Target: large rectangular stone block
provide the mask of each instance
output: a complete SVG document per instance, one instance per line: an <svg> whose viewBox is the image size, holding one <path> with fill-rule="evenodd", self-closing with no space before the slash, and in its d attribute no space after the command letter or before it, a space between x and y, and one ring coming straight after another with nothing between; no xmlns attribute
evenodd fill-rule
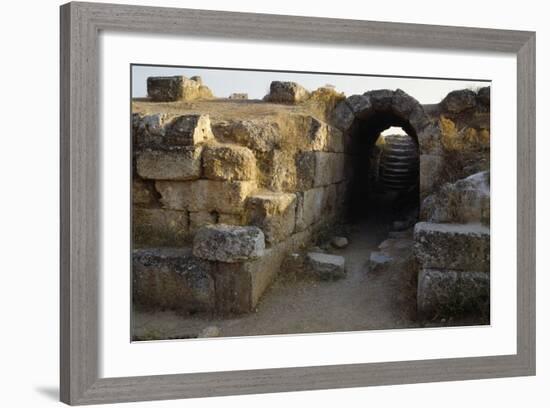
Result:
<svg viewBox="0 0 550 408"><path fill-rule="evenodd" d="M138 174L145 179L166 180L192 180L200 178L201 174L201 158L202 146L186 146L184 147L173 147L165 149L144 149L136 153L136 164Z"/></svg>
<svg viewBox="0 0 550 408"><path fill-rule="evenodd" d="M298 177L298 188L302 190L310 188L323 186L339 182L345 180L345 165L346 155L342 153L318 152L303 152L299 154L296 162Z"/></svg>
<svg viewBox="0 0 550 408"><path fill-rule="evenodd" d="M475 315L489 323L490 295L490 276L488 272L442 270L436 269L421 269L418 277L417 300L418 314L425 319L430 319L434 317L456 317L468 315Z"/></svg>
<svg viewBox="0 0 550 408"><path fill-rule="evenodd" d="M215 310L215 291L214 280L211 274L212 263L198 259L192 256L190 248L150 248L132 251L132 295L134 304L155 308L168 308L186 312L209 311Z"/></svg>
<svg viewBox="0 0 550 408"><path fill-rule="evenodd" d="M297 194L296 226L296 231L302 231L306 228L319 220L322 214L322 211L325 205L325 189L321 187L319 188L310 189Z"/></svg>
<svg viewBox="0 0 550 408"><path fill-rule="evenodd" d="M162 204L167 208L194 211L215 211L227 214L240 214L243 210L246 197L252 193L256 188L256 183L249 181L225 181L203 180L196 180L187 182L157 181L155 184L157 190L160 194Z"/></svg>
<svg viewBox="0 0 550 408"><path fill-rule="evenodd" d="M195 235L193 242L193 254L197 257L208 260L230 263L246 261L260 257L263 253L265 248L265 238L263 233L258 227L252 226L237 226L222 224L216 225L207 225L201 228Z"/></svg>
<svg viewBox="0 0 550 408"><path fill-rule="evenodd" d="M256 158L250 149L242 146L227 144L212 144L205 147L203 158L204 173L206 178L214 180L254 180L256 177Z"/></svg>
<svg viewBox="0 0 550 408"><path fill-rule="evenodd" d="M414 247L415 255L419 262L424 268L433 269L468 271L479 271L486 272L490 270L490 232L489 228L480 224L443 224L420 222L415 225L414 232L415 243Z"/></svg>
<svg viewBox="0 0 550 408"><path fill-rule="evenodd" d="M285 239L293 233L295 226L296 204L296 195L289 193L278 193L266 192L259 194L255 194L248 197L245 207L245 217L247 225L254 225L259 227L264 232L266 240L270 245Z"/></svg>
<svg viewBox="0 0 550 408"><path fill-rule="evenodd" d="M137 246L179 246L184 244L188 239L188 217L186 211L171 210L160 208L144 208L134 207L132 215L133 243Z"/></svg>
<svg viewBox="0 0 550 408"><path fill-rule="evenodd" d="M344 134L338 129L320 121L313 117L309 117L310 122L308 134L307 147L314 151L335 152L344 152Z"/></svg>

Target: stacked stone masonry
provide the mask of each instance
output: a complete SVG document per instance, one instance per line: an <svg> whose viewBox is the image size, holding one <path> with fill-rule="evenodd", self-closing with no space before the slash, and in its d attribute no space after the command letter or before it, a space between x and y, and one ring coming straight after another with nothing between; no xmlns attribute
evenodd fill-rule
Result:
<svg viewBox="0 0 550 408"><path fill-rule="evenodd" d="M219 313L240 313L253 310L265 290L274 279L286 254L307 246L315 232L328 227L343 214L347 186L345 136L340 130L307 113L290 113L282 117L220 119L194 113L180 115L172 113L147 114L135 113L131 116L134 145L133 196L134 299L149 306L176 308L185 311L207 311ZM261 233L256 236L254 250L235 253L209 247L208 242L240 242L247 234L241 235L242 229L254 228ZM170 98L177 93L178 80L163 80L159 98ZM296 88L298 99L307 97L300 89Z"/></svg>

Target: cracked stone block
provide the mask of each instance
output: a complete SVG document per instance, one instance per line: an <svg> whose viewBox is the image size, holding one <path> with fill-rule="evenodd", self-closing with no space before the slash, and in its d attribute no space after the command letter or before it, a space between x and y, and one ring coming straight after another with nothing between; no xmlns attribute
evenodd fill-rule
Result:
<svg viewBox="0 0 550 408"><path fill-rule="evenodd" d="M172 147L164 149L145 149L136 153L136 165L138 174L144 179L167 180L192 180L200 178L201 174L201 157L202 147L198 146L187 146L183 147Z"/></svg>
<svg viewBox="0 0 550 408"><path fill-rule="evenodd" d="M251 150L246 147L235 145L224 144L206 145L203 156L203 165L205 177L214 180L254 180L256 177L256 159Z"/></svg>
<svg viewBox="0 0 550 408"><path fill-rule="evenodd" d="M309 252L306 259L306 268L310 274L322 280L335 280L343 278L346 276L345 263L345 258L341 256L327 254L323 253Z"/></svg>
<svg viewBox="0 0 550 408"><path fill-rule="evenodd" d="M265 238L263 233L259 228L252 226L235 226L223 224L207 225L198 230L193 241L193 254L198 257L207 260L231 263L244 261L257 258L263 254L265 247Z"/></svg>
<svg viewBox="0 0 550 408"><path fill-rule="evenodd" d="M267 243L273 244L285 239L291 235L295 227L296 201L296 195L288 193L276 193L267 192L259 194L255 194L248 197L245 207L246 221L247 225L254 225L262 229Z"/></svg>

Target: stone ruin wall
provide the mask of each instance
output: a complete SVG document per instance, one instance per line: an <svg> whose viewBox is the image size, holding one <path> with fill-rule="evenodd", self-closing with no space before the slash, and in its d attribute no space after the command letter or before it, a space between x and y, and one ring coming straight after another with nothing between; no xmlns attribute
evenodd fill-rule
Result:
<svg viewBox="0 0 550 408"><path fill-rule="evenodd" d="M345 137L341 131L309 114L284 114L245 120L234 118L213 121L206 112L198 114L134 114L132 120L134 150L133 177L134 298L145 305L224 313L249 311L254 308L263 292L275 277L285 256L308 245L312 238L336 223L343 214L349 173L347 168ZM235 260L219 255L213 257L191 250L199 230L206 225L253 226L262 230L261 240L265 250ZM159 252L151 249L160 247L182 249L178 251L168 250ZM159 278L159 267L164 275Z"/></svg>
<svg viewBox="0 0 550 408"><path fill-rule="evenodd" d="M463 284L474 291L488 287L488 222L489 216L488 175L489 163L489 88L483 88L477 93L465 90L449 94L440 104L423 106L402 91L379 90L329 101L328 105L300 111L282 111L259 118L242 119L238 117L213 120L207 112L132 114L132 129L134 148L133 171L133 231L134 255L133 282L134 298L143 305L192 311L210 311L225 314L251 311L274 278L286 256L305 247L322 232L340 220L345 211L348 186L353 175L350 168L351 140L356 123L379 110L390 110L408 122L416 132L420 153L420 213L422 222L414 228L419 266L419 308L428 311L433 307L433 297L441 298L452 285ZM192 249L198 232L208 225L230 225L228 234L252 243L254 250L235 260L225 254L213 256L198 253ZM304 104L312 94L294 83L273 83L265 102L296 105ZM454 253L443 248L450 242L463 253L481 242L487 249L476 263L453 264ZM167 90L166 80L156 94L179 95ZM261 235L238 229L239 225L261 230ZM447 226L481 224L473 229ZM425 282L435 280L440 287L429 287ZM483 174L469 181L463 179L475 173Z"/></svg>

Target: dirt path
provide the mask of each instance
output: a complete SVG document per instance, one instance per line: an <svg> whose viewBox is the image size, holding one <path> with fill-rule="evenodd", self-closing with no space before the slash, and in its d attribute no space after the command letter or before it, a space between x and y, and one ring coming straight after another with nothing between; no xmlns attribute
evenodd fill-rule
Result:
<svg viewBox="0 0 550 408"><path fill-rule="evenodd" d="M346 249L330 251L346 258L347 278L337 281L290 280L285 278L284 271L264 295L255 313L222 319L200 316L181 316L174 312L158 312L154 313L136 312L134 318L135 334L142 338L177 338L196 337L200 331L209 326L217 326L224 337L254 335L345 331L418 327L415 318L414 280L404 267L379 273L368 273L368 261L370 254L387 236L387 227L371 222L359 225L349 236L350 244Z"/></svg>

